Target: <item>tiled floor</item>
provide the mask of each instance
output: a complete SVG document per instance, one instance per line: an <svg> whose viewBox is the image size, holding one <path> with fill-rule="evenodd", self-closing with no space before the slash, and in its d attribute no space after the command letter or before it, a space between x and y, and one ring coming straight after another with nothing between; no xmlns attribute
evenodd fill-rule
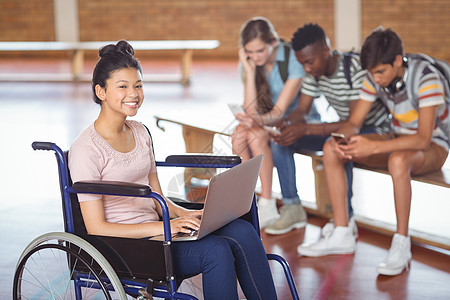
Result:
<svg viewBox="0 0 450 300"><path fill-rule="evenodd" d="M53 141L66 150L78 134L96 118L99 108L91 101L90 86L86 83L48 83L0 82L0 137L2 141L0 149L0 258L0 299L11 298L11 285L14 268L20 253L33 238L45 232L63 230L55 160L52 154L47 152L34 152L30 145L34 140ZM277 237L261 235L268 252L282 254L290 263L301 299L450 299L450 255L448 251L438 252L417 245L413 245L413 259L411 270L393 278L377 277L375 267L383 258L390 243L390 238L361 229L356 255L315 258L297 257L296 246L304 241L318 239L319 229L327 220L312 217L306 229L294 231L286 235ZM155 126L154 115L186 119L206 123L214 129L229 130L233 127L233 118L227 107L227 103L242 101L242 89L235 62L194 62L192 85L185 87L176 84L145 83L145 102L136 119L145 122L153 134L157 159L162 159L168 154L184 152L184 145L179 126L164 123L165 133ZM448 239L450 235L448 190L436 190L431 198L429 189L425 186L426 197L419 193L413 205L412 227L424 226L430 232ZM389 182L382 178L356 181L354 204L356 213L370 216L374 214L383 221L392 222L394 212L389 194ZM31 67L35 70L68 71L67 63L63 61L38 61L26 62L0 60L0 71ZM176 179L178 174L161 172L161 179L165 188L176 194L182 188ZM156 63L143 61L145 71L163 71L166 67L176 70L174 62ZM289 299L286 293L281 290L285 286L282 271L273 265L274 276L278 289L280 299ZM386 187L385 194L376 194L376 206L362 195L373 185ZM213 147L217 153L230 153L229 141L218 137ZM312 195L310 188L306 187L301 191L302 195ZM92 62L87 62L86 73L92 68Z"/></svg>

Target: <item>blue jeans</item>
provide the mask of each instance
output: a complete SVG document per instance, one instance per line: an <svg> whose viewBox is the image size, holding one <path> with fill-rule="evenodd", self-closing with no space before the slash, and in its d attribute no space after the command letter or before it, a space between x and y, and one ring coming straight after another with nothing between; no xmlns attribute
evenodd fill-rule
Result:
<svg viewBox="0 0 450 300"><path fill-rule="evenodd" d="M329 136L306 135L289 146L282 146L271 141L271 147L274 164L277 169L283 199L283 204L293 204L300 203L300 199L298 195L296 183L296 172L294 158L293 156L296 151L302 149L312 151L322 151L324 143L331 137ZM347 204L349 218L353 216L353 209L351 204L351 200L353 195L352 190L352 185L353 175L352 171L353 167L353 162L349 162L344 165L347 179ZM362 127L360 131L361 134L374 133L377 131L371 127Z"/></svg>
<svg viewBox="0 0 450 300"><path fill-rule="evenodd" d="M204 299L238 299L236 276L246 297L250 299L277 299L273 281L266 254L260 239L253 226L247 221L237 219L198 241L176 242L172 243L175 275L183 277L187 277L202 273Z"/></svg>

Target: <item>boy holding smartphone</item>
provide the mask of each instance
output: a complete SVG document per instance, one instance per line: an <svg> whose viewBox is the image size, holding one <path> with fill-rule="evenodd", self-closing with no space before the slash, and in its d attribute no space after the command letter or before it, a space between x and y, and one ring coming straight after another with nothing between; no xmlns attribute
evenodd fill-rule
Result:
<svg viewBox="0 0 450 300"><path fill-rule="evenodd" d="M360 93L360 99L349 119L338 132L344 134L348 139L348 145L340 145L333 139L324 145L324 160L326 175L333 207L335 229L330 235L311 245L300 245L297 252L306 256L321 256L331 254L354 253L356 241L348 226L345 196L346 190L344 171L344 163L351 161L373 167L386 168L392 176L397 220L397 231L394 235L390 249L384 261L380 263L377 269L378 273L391 276L400 274L409 264L412 258L410 239L408 235L408 228L411 200L411 175L416 175L440 169L448 157L450 123L449 110L445 97L449 97L450 89L447 79L429 62L404 54L401 40L395 32L389 29L383 30L379 28L366 38L361 51L361 65L368 73ZM390 136L374 134L357 135L373 102L379 97L390 111L393 117L392 125L393 131Z"/></svg>
<svg viewBox="0 0 450 300"><path fill-rule="evenodd" d="M329 41L323 29L318 24L307 24L297 30L292 39L292 45L297 59L304 67L306 74L303 78L298 108L288 116L287 120L279 127L281 134L272 136L271 146L274 164L277 169L283 198L283 206L280 211L280 218L264 230L269 234L283 234L293 229L305 226L297 212L301 204L297 189L294 155L299 149L314 151L321 151L326 140L330 138L330 134L340 128L348 118L359 97L359 91L366 71L361 69L358 56L352 55L348 61L348 71L350 83L346 79L344 64L344 54L331 48ZM324 95L329 103L336 111L341 120L329 123L307 123L306 119L315 98ZM366 119L362 132L370 132L381 131L385 124L388 114L382 103L376 101ZM354 234L358 235L352 212L351 204L352 192L352 162L346 164L349 218L352 224ZM332 231L334 223L330 221L322 230L322 234L326 235Z"/></svg>

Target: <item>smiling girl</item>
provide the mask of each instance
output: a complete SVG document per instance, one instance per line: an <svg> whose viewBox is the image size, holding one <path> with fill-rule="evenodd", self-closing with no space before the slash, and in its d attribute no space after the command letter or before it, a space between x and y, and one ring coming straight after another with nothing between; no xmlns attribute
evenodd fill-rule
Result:
<svg viewBox="0 0 450 300"><path fill-rule="evenodd" d="M100 58L94 70L92 84L94 99L101 107L97 120L81 133L72 146L69 153L69 166L73 182L84 180L104 180L130 182L150 185L153 191L162 195L154 158L151 138L145 127L140 122L127 120L127 117L135 116L143 102L142 70L139 62L134 56L134 49L125 41L120 41L116 45L110 44L100 49L99 54ZM206 299L238 299L236 277L248 299L276 299L275 290L266 255L258 234L249 222L237 219L200 240L172 243L174 273L179 278L186 278L202 273L204 295ZM80 194L79 198L83 219L89 234L135 238L145 238L163 234L163 223L159 220L162 212L156 200L146 198ZM170 215L171 231L188 233L199 228L202 211L187 210L166 199Z"/></svg>

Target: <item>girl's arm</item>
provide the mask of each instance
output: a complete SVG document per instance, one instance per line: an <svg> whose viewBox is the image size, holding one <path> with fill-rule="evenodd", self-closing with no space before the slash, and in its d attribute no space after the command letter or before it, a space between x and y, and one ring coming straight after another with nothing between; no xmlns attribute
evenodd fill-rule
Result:
<svg viewBox="0 0 450 300"><path fill-rule="evenodd" d="M256 66L253 61L249 59L243 48L239 49L239 60L242 66L243 70L244 97L244 101L243 106L249 112L256 112L256 103L255 99L257 98L257 92L255 79L256 77Z"/></svg>
<svg viewBox="0 0 450 300"><path fill-rule="evenodd" d="M84 222L87 230L89 234L97 235L123 237L130 238L144 238L163 234L163 223L160 221L136 224L127 224L113 223L106 221L103 204L103 200L100 198L96 200L79 202ZM187 210L175 204L166 198L171 218L175 218L170 221L172 233L179 232L184 232L188 233L191 229L198 230L202 211L195 211ZM160 184L156 173L151 173L149 177L152 190L162 195ZM162 213L159 203L153 199L148 199L148 201L155 201L156 209L160 216Z"/></svg>
<svg viewBox="0 0 450 300"><path fill-rule="evenodd" d="M238 120L245 125L250 128L256 126L270 125L274 125L278 122L283 119L285 112L289 106L295 98L299 92L301 84L301 78L294 79L288 79L285 84L276 103L272 109L272 110L265 114L260 115L256 112L256 108L251 111L247 111L247 114L243 113L239 113L236 115Z"/></svg>
<svg viewBox="0 0 450 300"><path fill-rule="evenodd" d="M162 222L155 222L136 224L127 224L111 223L106 221L104 211L103 202L101 198L97 200L80 202L80 206L84 222L88 233L95 235L111 236L133 238L143 238L158 235L163 233L163 226Z"/></svg>
<svg viewBox="0 0 450 300"><path fill-rule="evenodd" d="M182 207L176 204L168 198L164 198L167 203L171 219L186 216L188 215L201 216L203 210L189 210ZM157 173L149 173L149 184L154 192L156 192L164 197L162 191ZM158 215L162 216L162 210L160 206L158 201L154 199L155 204Z"/></svg>
<svg viewBox="0 0 450 300"><path fill-rule="evenodd" d="M124 224L107 222L105 218L102 198L97 200L80 202L80 206L86 228L89 234L107 236L111 236L131 238L145 238L163 234L163 222L158 221L136 224ZM189 233L192 230L198 230L200 222L199 213L197 213L173 219L170 222L172 233L181 232Z"/></svg>
<svg viewBox="0 0 450 300"><path fill-rule="evenodd" d="M265 114L260 116L261 121L260 125L272 125L284 118L284 114L289 106L298 94L300 89L301 83L302 78L297 78L293 79L287 79L283 88L277 101L271 111Z"/></svg>

